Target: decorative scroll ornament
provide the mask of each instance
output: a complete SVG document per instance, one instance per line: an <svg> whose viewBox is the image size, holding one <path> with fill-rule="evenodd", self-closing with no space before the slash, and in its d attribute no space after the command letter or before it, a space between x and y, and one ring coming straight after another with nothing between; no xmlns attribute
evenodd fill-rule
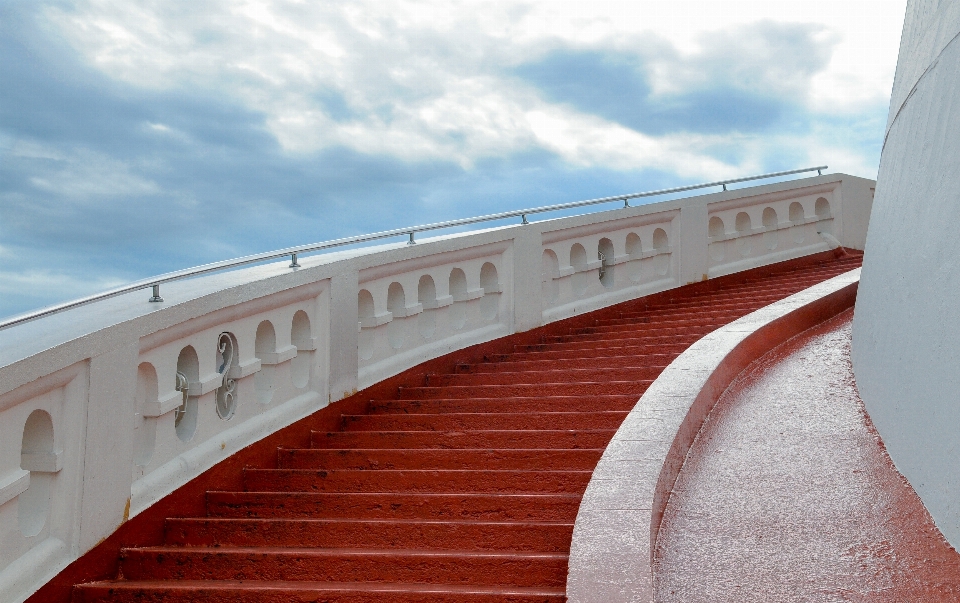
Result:
<svg viewBox="0 0 960 603"><path fill-rule="evenodd" d="M218 355L222 361L217 371L222 375L222 384L217 390L217 399L216 403L218 416L222 419L230 419L234 413L236 406L236 380L231 378L230 374L236 354L234 340L230 333L224 332L219 336L218 347Z"/></svg>
<svg viewBox="0 0 960 603"><path fill-rule="evenodd" d="M602 252L598 251L598 258L601 262L599 269L599 279L603 280L606 270L606 257Z"/></svg>
<svg viewBox="0 0 960 603"><path fill-rule="evenodd" d="M182 394L182 402L180 406L175 409L175 427L179 426L183 418L186 414L189 394L189 383L185 374L179 371L176 374L176 391L180 391Z"/></svg>

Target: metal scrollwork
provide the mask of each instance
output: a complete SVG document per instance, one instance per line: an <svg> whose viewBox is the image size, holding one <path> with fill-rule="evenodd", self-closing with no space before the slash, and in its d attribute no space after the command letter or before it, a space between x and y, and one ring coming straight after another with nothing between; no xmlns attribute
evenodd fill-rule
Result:
<svg viewBox="0 0 960 603"><path fill-rule="evenodd" d="M221 419L228 419L234 414L236 403L236 380L230 376L230 370L234 363L236 352L233 337L225 332L220 335L218 343L218 356L223 360L217 370L222 376L222 384L217 390L217 412Z"/></svg>
<svg viewBox="0 0 960 603"><path fill-rule="evenodd" d="M606 271L606 267L605 263L606 259L604 254L598 250L598 258L601 262L599 269L599 278L601 281L604 276Z"/></svg>
<svg viewBox="0 0 960 603"><path fill-rule="evenodd" d="M189 383L185 374L179 371L176 374L176 391L180 391L182 395L182 404L174 410L175 416L175 427L180 425L183 418L186 414L189 394Z"/></svg>

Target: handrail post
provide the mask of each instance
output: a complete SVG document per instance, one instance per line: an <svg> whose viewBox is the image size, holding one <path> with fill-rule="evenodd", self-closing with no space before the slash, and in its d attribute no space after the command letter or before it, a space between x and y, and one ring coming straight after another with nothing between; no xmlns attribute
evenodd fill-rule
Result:
<svg viewBox="0 0 960 603"><path fill-rule="evenodd" d="M416 244L415 239L415 233L416 232L413 231L409 232L409 239L407 243L407 245L412 245Z"/></svg>
<svg viewBox="0 0 960 603"><path fill-rule="evenodd" d="M522 219L522 224L525 225L529 224L529 223L526 217L526 213L521 215Z"/></svg>
<svg viewBox="0 0 960 603"><path fill-rule="evenodd" d="M152 292L153 294L149 301L155 303L164 301L160 294L160 284L152 284Z"/></svg>
<svg viewBox="0 0 960 603"><path fill-rule="evenodd" d="M301 266L298 262L298 254L296 253L292 253L291 256L291 264L288 266L291 268L298 268Z"/></svg>

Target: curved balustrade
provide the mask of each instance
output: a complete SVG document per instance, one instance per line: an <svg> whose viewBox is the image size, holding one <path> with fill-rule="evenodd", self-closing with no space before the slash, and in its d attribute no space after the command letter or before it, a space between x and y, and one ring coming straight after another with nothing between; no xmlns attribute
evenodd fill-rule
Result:
<svg viewBox="0 0 960 603"><path fill-rule="evenodd" d="M301 258L293 269L286 261L166 284L163 303L150 303L141 292L127 293L3 330L0 341L0 600L22 600L71 561L113 532L120 524L239 449L335 401L427 360L468 346L695 281L826 250L836 243L862 250L873 182L844 175L829 175L616 210L420 240L415 246L402 243Z"/></svg>

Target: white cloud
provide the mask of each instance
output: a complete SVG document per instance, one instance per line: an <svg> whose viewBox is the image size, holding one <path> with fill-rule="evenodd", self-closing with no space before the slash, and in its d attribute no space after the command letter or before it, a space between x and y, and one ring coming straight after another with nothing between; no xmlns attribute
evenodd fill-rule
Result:
<svg viewBox="0 0 960 603"><path fill-rule="evenodd" d="M211 2L187 7L159 1L86 0L72 10L49 8L47 15L82 54L111 77L148 89L207 88L266 115L266 125L287 152L306 153L334 146L409 160L452 160L468 168L478 160L539 147L550 150L578 165L607 165L624 169L653 167L692 177L713 177L742 172L759 159L753 156L729 166L704 152L718 141L674 136L650 137L564 106L547 104L531 89L505 76L505 69L561 46L637 51L655 44L671 51L653 60L654 90L661 92L696 85L713 62L725 65L724 49L736 46L751 57L732 76L747 87L761 91L778 90L820 112L856 112L880 103L890 92L905 0L846 2L799 1L726 3L678 0L671 2L415 2L388 0L329 3L298 3L264 0ZM832 51L821 72L807 73L789 63L789 47L773 48L750 27L761 21L807 24ZM330 107L331 93L342 106ZM763 78L744 83L759 72Z"/></svg>
<svg viewBox="0 0 960 603"><path fill-rule="evenodd" d="M35 142L28 139L19 139L10 149L10 156L22 158L51 160L43 172L30 178L31 184L40 191L55 194L64 199L83 199L93 197L113 197L125 195L150 195L158 193L160 189L156 183L138 176L125 161L82 148L69 150Z"/></svg>

